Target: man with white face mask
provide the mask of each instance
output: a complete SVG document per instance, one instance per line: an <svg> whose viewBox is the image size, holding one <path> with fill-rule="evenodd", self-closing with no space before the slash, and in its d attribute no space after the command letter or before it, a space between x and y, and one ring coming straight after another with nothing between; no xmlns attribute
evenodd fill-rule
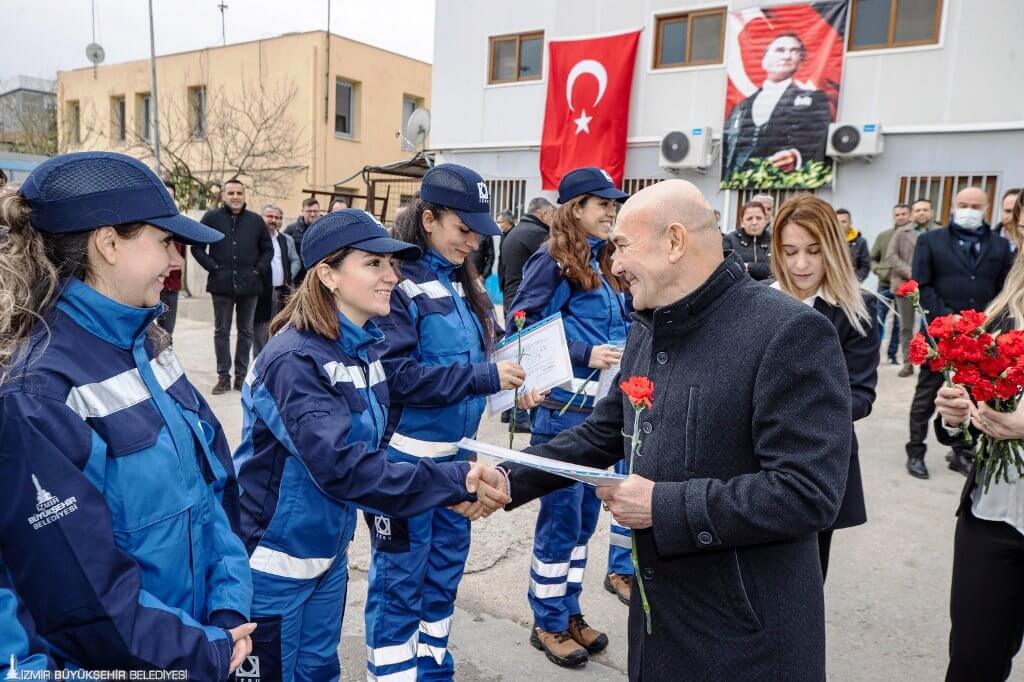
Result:
<svg viewBox="0 0 1024 682"><path fill-rule="evenodd" d="M928 313L928 322L937 317L968 309L983 310L1000 291L1012 262L1012 254L1007 240L995 234L985 219L989 204L988 194L980 188L970 187L959 192L955 199L955 207L948 228L924 232L918 239L913 254L912 276L919 283L921 304ZM934 399L943 381L943 376L922 365L910 411L910 438L906 446L908 473L919 478L928 478L924 460L928 428L934 409ZM966 475L971 464L972 450L968 444L954 445L949 467Z"/></svg>

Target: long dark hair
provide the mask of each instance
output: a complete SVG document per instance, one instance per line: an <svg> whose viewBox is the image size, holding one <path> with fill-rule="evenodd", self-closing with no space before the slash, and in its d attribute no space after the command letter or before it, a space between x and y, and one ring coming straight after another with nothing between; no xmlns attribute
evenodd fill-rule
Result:
<svg viewBox="0 0 1024 682"><path fill-rule="evenodd" d="M92 231L68 233L44 233L36 231L31 224L31 208L23 196L15 190L0 190L0 385L7 379L21 345L32 333L37 323L46 324L44 319L60 295L60 281L71 279L85 280L90 273L88 258L88 244ZM170 345L170 335L153 322L146 331L158 354ZM123 239L134 239L145 227L144 222L112 226Z"/></svg>
<svg viewBox="0 0 1024 682"><path fill-rule="evenodd" d="M556 211L552 222L548 244L548 251L551 258L560 265L562 273L569 281L585 290L593 290L600 287L600 277L590 266L591 252L586 230L574 215L575 207L584 207L593 195L585 194L574 198L559 207ZM601 270L609 284L616 293L626 290L623 281L612 273L611 261L615 246L611 241L607 241L601 252L598 262Z"/></svg>
<svg viewBox="0 0 1024 682"><path fill-rule="evenodd" d="M496 337L492 305L485 291L478 283L480 275L471 260L468 257L458 269L458 278L465 296L485 333L485 348L489 350L493 347ZM397 218L393 232L396 239L415 244L425 252L430 248L427 234L423 227L423 214L429 210L437 220L452 210L417 198L414 204Z"/></svg>

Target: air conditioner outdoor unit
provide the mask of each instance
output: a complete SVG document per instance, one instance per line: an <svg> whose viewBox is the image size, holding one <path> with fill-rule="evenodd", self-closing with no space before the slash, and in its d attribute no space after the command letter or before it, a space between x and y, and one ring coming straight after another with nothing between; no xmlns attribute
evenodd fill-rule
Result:
<svg viewBox="0 0 1024 682"><path fill-rule="evenodd" d="M839 123L830 124L828 132L827 155L834 158L869 157L882 153L884 146L881 124L876 122L859 124Z"/></svg>
<svg viewBox="0 0 1024 682"><path fill-rule="evenodd" d="M663 169L673 170L682 169L703 169L711 165L713 158L712 127L696 127L669 131L662 138L659 150L659 166Z"/></svg>

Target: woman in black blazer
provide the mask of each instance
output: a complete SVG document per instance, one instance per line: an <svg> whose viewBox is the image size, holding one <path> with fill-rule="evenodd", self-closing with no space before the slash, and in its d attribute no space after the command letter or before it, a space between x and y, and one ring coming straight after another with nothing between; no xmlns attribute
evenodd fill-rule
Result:
<svg viewBox="0 0 1024 682"><path fill-rule="evenodd" d="M787 201L779 208L772 237L772 270L777 282L773 286L813 307L832 322L838 334L849 376L851 392L851 419L855 422L869 415L876 396L877 372L879 361L879 338L874 299L863 295L852 266L845 238L833 209L828 203L811 195L799 195ZM854 431L845 492L838 515L830 528L819 533L819 548L823 578L827 573L832 531L866 523L866 513L858 455L858 442Z"/></svg>

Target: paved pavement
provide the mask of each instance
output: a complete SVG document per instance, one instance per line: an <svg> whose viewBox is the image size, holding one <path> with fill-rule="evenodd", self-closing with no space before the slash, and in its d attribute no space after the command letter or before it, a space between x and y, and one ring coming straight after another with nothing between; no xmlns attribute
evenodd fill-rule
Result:
<svg viewBox="0 0 1024 682"><path fill-rule="evenodd" d="M915 381L896 377L897 367L883 365L873 415L857 424L869 521L866 525L837 532L834 539L826 594L829 678L833 680L942 680L947 659L948 601L956 504L964 478L946 468L944 449L932 439L927 460L933 478L922 482L905 474L903 444L907 435L907 413ZM467 572L459 591L451 641L459 680L623 680L626 661L626 608L602 588L607 552L608 520L605 514L591 543L582 602L589 623L609 633L611 644L606 652L593 658L583 670L569 671L555 667L529 645L530 612L526 599L533 530L538 506L534 503L511 514L502 512L475 525ZM239 394L208 395L216 379L212 346L212 309L208 299L182 300L174 344L192 382L205 393L234 445L240 434ZM365 658L362 616L366 587L367 533L361 528L350 551L350 589L340 651L345 680L364 680ZM484 418L480 437L499 444L508 436L497 419ZM1010 679L1024 682L1021 664ZM516 443L527 444L524 435Z"/></svg>

